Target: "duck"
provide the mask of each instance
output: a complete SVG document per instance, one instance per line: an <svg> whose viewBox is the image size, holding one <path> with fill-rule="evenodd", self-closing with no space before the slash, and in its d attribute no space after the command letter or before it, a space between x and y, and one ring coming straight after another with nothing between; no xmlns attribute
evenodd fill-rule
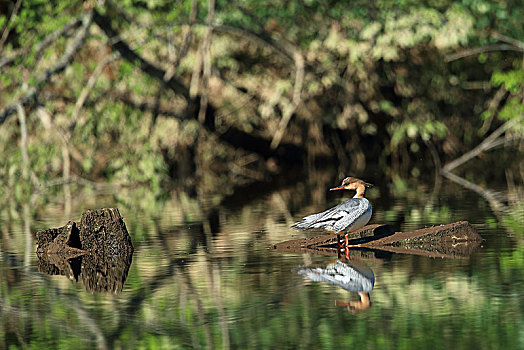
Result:
<svg viewBox="0 0 524 350"><path fill-rule="evenodd" d="M355 177L346 177L338 187L330 188L330 191L343 190L356 190L354 197L341 203L336 206L319 213L309 215L290 227L300 230L317 229L323 229L329 232L337 235L337 241L339 245L339 249L344 247L347 249L349 238L349 234L365 226L370 220L372 216L372 207L368 199L364 197L366 188L374 187L373 185ZM345 244L340 244L340 234L345 233Z"/></svg>

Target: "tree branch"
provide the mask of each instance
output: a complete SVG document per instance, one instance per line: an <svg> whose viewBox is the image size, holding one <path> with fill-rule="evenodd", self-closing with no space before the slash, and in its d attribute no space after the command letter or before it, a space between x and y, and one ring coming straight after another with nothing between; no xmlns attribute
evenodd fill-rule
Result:
<svg viewBox="0 0 524 350"><path fill-rule="evenodd" d="M294 53L295 65L295 75L294 90L291 105L284 109L283 115L278 128L274 136L270 145L271 149L276 149L280 143L288 124L296 110L301 101L303 83L304 79L304 56L296 48Z"/></svg>
<svg viewBox="0 0 524 350"><path fill-rule="evenodd" d="M236 148L241 148L247 151L256 153L267 159L267 158L274 157L292 162L302 161L304 154L304 150L299 146L292 144L281 144L278 149L274 150L270 148L270 141L264 138L247 133L233 126L230 126L225 132L217 134L218 138ZM186 99L188 106L186 114L193 119L198 119L198 111L200 95L196 94L194 98L191 98L188 88L181 82L173 77L167 81L163 80L167 73L144 58L131 49L127 43L120 39L118 40L112 40L111 44L121 55L125 59L133 63L137 63L140 69L145 73L161 81L165 82L166 86L176 93L182 96ZM94 21L106 34L110 38L119 38L119 34L111 25L110 19L94 10ZM217 133L215 123L216 109L210 104L208 104L205 113L204 121L202 124L210 133Z"/></svg>
<svg viewBox="0 0 524 350"><path fill-rule="evenodd" d="M31 106L35 104L41 91L50 80L52 76L61 72L72 62L75 55L82 46L92 19L92 12L87 10L81 17L82 25L66 48L65 52L60 58L55 66L45 71L37 80L36 86L29 89L27 93L17 101L3 110L0 114L0 124L2 124L9 116L17 111L18 105L25 107Z"/></svg>
<svg viewBox="0 0 524 350"><path fill-rule="evenodd" d="M163 106L156 103L150 100L142 99L140 97L125 93L111 92L111 91L107 93L110 94L109 97L122 102L131 107L139 110L144 112L148 112L153 114L156 113L166 116L175 118L181 120L191 120L195 118L183 113L182 108L177 108L171 104L167 106Z"/></svg>
<svg viewBox="0 0 524 350"><path fill-rule="evenodd" d="M10 31L9 24L15 20L21 5L22 1L23 0L17 0L17 1L14 6L13 10L10 17L8 21L6 21L2 35L0 39L0 54L3 50L3 47L8 37Z"/></svg>
<svg viewBox="0 0 524 350"><path fill-rule="evenodd" d="M93 88L98 78L101 74L106 66L111 62L118 58L118 54L114 54L108 56L101 61L89 78L86 85L82 90L76 102L74 111L72 116L72 120L68 129L68 133L67 137L69 138L74 129L75 129L80 112L89 94Z"/></svg>
<svg viewBox="0 0 524 350"><path fill-rule="evenodd" d="M503 196L500 193L483 188L471 182L448 171L442 170L442 175L450 180L459 184L464 187L469 189L477 193L487 200L495 214L499 214L508 208L498 199Z"/></svg>
<svg viewBox="0 0 524 350"><path fill-rule="evenodd" d="M22 156L22 175L24 180L27 181L29 177L30 166L27 148L27 132L26 115L23 108L20 104L16 106L17 110L20 127L20 145Z"/></svg>
<svg viewBox="0 0 524 350"><path fill-rule="evenodd" d="M524 42L517 40L501 34L495 31L492 34L493 37L499 40L507 43L515 47L520 49L520 50L524 51Z"/></svg>
<svg viewBox="0 0 524 350"><path fill-rule="evenodd" d="M110 39L117 38L119 39L112 42L112 45L120 54L124 58L130 62L138 64L141 70L151 76L163 82L166 75L166 72L146 60L130 48L125 42L121 40L117 31L113 28L109 19L95 10L93 17L94 21L107 36ZM181 95L189 101L189 91L186 86L172 76L165 84L176 93Z"/></svg>
<svg viewBox="0 0 524 350"><path fill-rule="evenodd" d="M480 153L487 150L497 146L500 144L498 141L499 136L501 135L512 126L518 122L522 118L516 118L506 122L497 129L485 139L477 146L468 152L451 162L447 164L443 167L443 171L448 172L463 164L469 160L475 157Z"/></svg>
<svg viewBox="0 0 524 350"><path fill-rule="evenodd" d="M35 48L35 52L38 57L42 50L48 47L51 43L55 41L60 37L66 34L70 30L78 26L81 22L81 17L75 17L63 27L59 29L54 31L46 36L42 41L37 44ZM14 54L9 57L5 57L0 59L0 69L4 66L13 62L17 58L21 56L26 54L31 46L28 46L28 48L21 50Z"/></svg>
<svg viewBox="0 0 524 350"><path fill-rule="evenodd" d="M209 98L208 96L209 92L209 81L211 74L211 56L210 47L211 43L212 27L208 26L205 33L201 48L202 60L203 65L202 76L201 94L200 103L200 108L198 118L199 122L204 122L207 107ZM208 14L206 18L206 23L209 24L212 22L215 15L215 0L208 0Z"/></svg>
<svg viewBox="0 0 524 350"><path fill-rule="evenodd" d="M515 45L501 44L493 44L495 45L490 45L469 49L462 50L456 53L449 55L447 55L444 59L445 62L449 62L470 56L475 55L482 53L496 51L509 51L524 52L524 48L513 46Z"/></svg>

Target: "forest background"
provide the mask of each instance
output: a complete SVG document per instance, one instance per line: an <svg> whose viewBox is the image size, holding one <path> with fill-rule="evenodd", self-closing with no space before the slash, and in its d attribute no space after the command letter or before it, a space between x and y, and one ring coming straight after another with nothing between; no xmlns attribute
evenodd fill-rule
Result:
<svg viewBox="0 0 524 350"><path fill-rule="evenodd" d="M524 2L516 1L459 0L345 1L102 0L98 1L0 0L0 337L7 348L168 348L183 347L230 348L327 348L331 347L389 348L393 346L421 348L523 348L524 277L524 163L522 157L524 129ZM266 248L275 243L309 235L288 229L301 216L327 209L348 195L327 191L347 175L359 176L376 185L366 194L373 204L373 223L386 223L399 232L468 219L484 237L483 248L469 260L429 259L413 256L368 260L378 279L372 295L373 307L357 318L332 304L337 297L349 298L346 292L306 283L294 272L307 258L278 254ZM82 210L104 207L119 207L136 249L123 292L116 296L91 292L61 276L44 276L37 269L35 232L79 219ZM467 188L442 179L441 174Z"/></svg>
<svg viewBox="0 0 524 350"><path fill-rule="evenodd" d="M211 191L226 191L235 185L264 180L293 167L336 165L340 172L360 173L372 165L388 178L398 174L415 178L433 168L450 170L489 149L510 144L520 150L522 146L524 104L523 99L524 5L519 1L327 1L160 1L62 1L0 1L0 173L4 185L0 191L20 197L39 188L63 182L109 182L116 185L146 184L153 192L161 192L176 180ZM493 163L512 164L513 152L508 152ZM521 164L517 162L517 173L524 174Z"/></svg>

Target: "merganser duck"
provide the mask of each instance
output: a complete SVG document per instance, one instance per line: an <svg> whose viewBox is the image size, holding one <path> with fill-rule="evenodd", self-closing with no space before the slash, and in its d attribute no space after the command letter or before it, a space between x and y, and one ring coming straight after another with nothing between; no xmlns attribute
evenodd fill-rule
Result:
<svg viewBox="0 0 524 350"><path fill-rule="evenodd" d="M345 245L348 246L349 234L365 226L369 221L372 215L372 210L370 202L364 197L365 189L374 185L353 177L346 177L340 187L331 188L330 191L339 190L356 190L354 197L343 202L338 205L323 212L307 216L290 227L303 230L314 228L320 228L337 234L338 242L340 248L340 233L345 231Z"/></svg>

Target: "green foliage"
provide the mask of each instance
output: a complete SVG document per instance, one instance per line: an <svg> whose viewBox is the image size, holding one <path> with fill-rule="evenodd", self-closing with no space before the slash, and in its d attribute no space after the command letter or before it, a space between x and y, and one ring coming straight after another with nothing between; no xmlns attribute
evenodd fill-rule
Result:
<svg viewBox="0 0 524 350"><path fill-rule="evenodd" d="M524 86L524 69L520 68L520 69L513 70L505 72L494 72L491 78L491 82L495 87L499 87L503 84L508 91L513 94L518 94Z"/></svg>
<svg viewBox="0 0 524 350"><path fill-rule="evenodd" d="M446 126L442 122L436 121L427 121L422 123L410 122L406 122L400 125L392 124L392 136L391 143L393 147L397 146L408 138L412 139L416 138L420 136L423 140L428 140L434 135L440 138L445 137L447 130Z"/></svg>
<svg viewBox="0 0 524 350"><path fill-rule="evenodd" d="M285 113L293 112L282 141L301 145L310 155L335 154L334 145L348 153L365 151L364 158L378 160L385 166L391 166L395 159L406 165L411 162L410 156L424 151L428 141L434 145L443 161L479 142L477 133L467 133L496 113L495 108L482 113L493 92L464 90L469 82L490 80L494 87L504 86L510 94L496 114L501 121L520 117L523 109L521 94L524 74L521 55L511 52L484 52L477 57L445 62L445 56L471 46L496 44L495 31L515 40L524 37L521 22L523 7L520 3L479 0L443 1L354 1L348 2L275 0L269 3L252 0L237 2L219 0L216 4L210 48L212 78L209 83L210 101L217 113L217 135L208 134L186 108L188 103L142 69L138 62L128 62L124 57L107 65L88 94L69 139L72 149L72 173L83 177L122 184L147 183L156 191L191 158L193 162L189 168L213 168L220 174L244 154L242 150L233 150L224 145L215 146L219 134L231 126L270 140L276 132ZM194 1L184 0L176 3L162 0L127 1L97 3L96 10L108 16L119 35L135 52L167 72L179 62L172 76L189 88L200 94L204 89L197 69L207 29L208 1L197 0L196 23L188 27ZM38 98L38 105L51 115L52 125L43 125L35 106L28 109L31 169L38 180L47 181L62 175L64 141L60 137L69 130L79 97L104 57L115 52L108 49L115 39L105 37L93 24L82 48L64 72L54 77ZM20 54L12 63L3 67L0 76L1 108L13 103L35 85L42 73L54 66L66 50L76 29L70 30L41 51L36 50L44 38L84 12L82 3L71 1L32 1L23 1L18 16L9 26L13 29L2 52L8 57ZM0 140L5 156L0 163L14 174L20 174L19 134L18 124L6 124L8 137ZM297 71L296 58L299 53L304 61L303 86L296 106ZM252 167L266 172L265 161L260 160ZM446 139L456 140L461 146L447 147ZM177 57L186 45L188 50L184 57ZM177 120L170 114L194 120ZM237 174L228 169L229 178Z"/></svg>
<svg viewBox="0 0 524 350"><path fill-rule="evenodd" d="M517 97L511 97L508 101L503 107L500 111L498 115L499 119L504 120L509 120L515 118L521 119L524 114L524 105L521 98Z"/></svg>

